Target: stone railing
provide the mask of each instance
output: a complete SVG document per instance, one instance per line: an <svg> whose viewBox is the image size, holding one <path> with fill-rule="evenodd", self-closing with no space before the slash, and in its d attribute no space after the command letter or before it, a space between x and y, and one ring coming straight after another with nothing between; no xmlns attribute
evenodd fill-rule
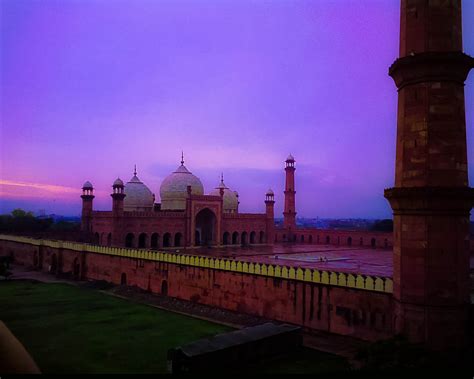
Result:
<svg viewBox="0 0 474 379"><path fill-rule="evenodd" d="M37 239L25 237L6 235L0 235L0 241L8 241L40 246L84 252L101 254L168 263L205 268L285 279L344 287L378 292L393 293L393 279L383 277L321 270L281 265L277 265L224 258L219 258L149 250L109 247L73 242Z"/></svg>

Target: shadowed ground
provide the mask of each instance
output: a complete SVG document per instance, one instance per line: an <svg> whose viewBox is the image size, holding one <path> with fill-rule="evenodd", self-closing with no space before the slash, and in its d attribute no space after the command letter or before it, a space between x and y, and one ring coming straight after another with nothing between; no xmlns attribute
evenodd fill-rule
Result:
<svg viewBox="0 0 474 379"><path fill-rule="evenodd" d="M0 286L0 314L2 319L33 357L43 373L166 373L166 354L168 349L194 340L230 330L228 327L112 297L94 290L56 283L43 283L23 281L1 281ZM348 369L345 359L303 348L289 357L276 359L263 364L243 369L244 372L301 372L312 373Z"/></svg>

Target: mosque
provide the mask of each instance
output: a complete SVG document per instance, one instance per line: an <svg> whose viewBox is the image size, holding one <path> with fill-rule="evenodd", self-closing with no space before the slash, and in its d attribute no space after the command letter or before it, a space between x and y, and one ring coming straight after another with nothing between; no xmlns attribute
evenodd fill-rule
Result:
<svg viewBox="0 0 474 379"><path fill-rule="evenodd" d="M82 227L82 232L96 244L107 246L149 248L148 249L187 247L262 244L273 243L275 231L274 218L274 193L270 188L265 195L266 212L261 214L239 213L239 194L227 187L222 176L220 182L209 194L205 194L201 180L190 172L184 164L184 159L182 155L180 166L163 180L160 187L161 203L155 203L155 195L137 176L136 167L132 178L126 184L118 177L112 185L112 211L93 211L94 187L88 180L83 186ZM288 166L294 166L294 158L290 155L286 161Z"/></svg>
<svg viewBox="0 0 474 379"><path fill-rule="evenodd" d="M88 180L83 186L81 227L84 241L89 241L97 245L149 249L165 249L211 247L234 247L260 245L273 245L277 243L298 243L343 246L347 247L392 249L394 236L390 233L357 230L346 231L298 227L296 223L295 158L290 154L285 161L285 179L283 225L277 226L274 221L274 193L270 188L266 193L264 199L266 213L239 213L239 194L226 186L222 175L219 184L208 194L204 194L204 188L200 179L191 173L184 164L184 156L181 157L181 165L164 179L160 187L161 203L155 203L155 195L137 176L136 167L131 179L126 184L118 177L112 185L112 211L93 211L94 187Z"/></svg>

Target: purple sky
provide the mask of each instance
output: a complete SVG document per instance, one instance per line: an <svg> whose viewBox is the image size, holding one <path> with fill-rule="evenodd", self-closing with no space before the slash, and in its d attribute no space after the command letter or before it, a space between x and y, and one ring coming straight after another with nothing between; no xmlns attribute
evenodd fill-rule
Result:
<svg viewBox="0 0 474 379"><path fill-rule="evenodd" d="M283 205L284 161L289 152L296 156L297 215L308 217L391 217L390 207L383 197L383 189L393 185L394 171L397 93L394 83L387 73L390 65L398 56L399 0L268 1L134 0L1 0L1 46L0 211L5 212L15 207L65 214L80 214L80 188L86 179L96 186L96 209L111 208L111 184L118 175L128 182L136 162L139 176L157 196L162 179L179 165L181 150L185 152L186 166L201 179L207 193L217 185L222 170L227 185L240 193L241 211L264 212L264 194L270 186L276 193L276 216L281 215ZM471 185L474 181L474 72L466 83L466 111ZM474 56L474 1L463 1L464 51Z"/></svg>

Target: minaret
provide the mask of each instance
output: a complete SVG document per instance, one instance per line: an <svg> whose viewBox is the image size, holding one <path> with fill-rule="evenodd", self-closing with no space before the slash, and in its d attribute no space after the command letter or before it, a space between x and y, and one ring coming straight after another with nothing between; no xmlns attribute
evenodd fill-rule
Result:
<svg viewBox="0 0 474 379"><path fill-rule="evenodd" d="M114 216L123 216L124 206L124 199L126 196L124 192L124 185L123 181L119 178L117 178L113 184L113 192L111 196L113 200L113 204L112 208ZM136 174L136 167L135 169L135 176Z"/></svg>
<svg viewBox="0 0 474 379"><path fill-rule="evenodd" d="M113 184L113 192L111 196L113 200L112 209L113 218L112 233L112 246L123 246L124 237L123 228L124 204L124 199L126 196L124 192L124 185L123 181L118 177ZM135 165L134 175L136 175L136 167Z"/></svg>
<svg viewBox="0 0 474 379"><path fill-rule="evenodd" d="M288 235L288 240L291 241L293 232L296 228L296 224L295 217L296 219L295 200L295 182L294 178L295 166L295 161L292 155L290 154L284 163L286 163L285 167L286 177L285 189L284 193L285 197L284 216L284 227L287 231Z"/></svg>
<svg viewBox="0 0 474 379"><path fill-rule="evenodd" d="M470 210L474 203L474 190L468 187L467 154L464 97L464 83L470 70L474 65L474 60L462 52L461 0L443 1L401 0L400 57L390 66L389 73L398 88L398 107L395 188L385 190L385 196L389 201L394 213L394 290L394 332L403 334L413 342L420 342L433 349L460 348L466 342L469 298L469 269L468 232Z"/></svg>
<svg viewBox="0 0 474 379"><path fill-rule="evenodd" d="M92 184L87 180L82 187L83 192L81 196L83 202L82 203L81 227L81 231L86 240L90 236L91 230L91 223L93 207L93 200L95 196L93 194L93 188Z"/></svg>
<svg viewBox="0 0 474 379"><path fill-rule="evenodd" d="M274 193L270 188L266 194L265 198L266 210L266 244L273 244L274 242L275 235L274 228L275 230L274 209L274 203L275 205L274 197Z"/></svg>

